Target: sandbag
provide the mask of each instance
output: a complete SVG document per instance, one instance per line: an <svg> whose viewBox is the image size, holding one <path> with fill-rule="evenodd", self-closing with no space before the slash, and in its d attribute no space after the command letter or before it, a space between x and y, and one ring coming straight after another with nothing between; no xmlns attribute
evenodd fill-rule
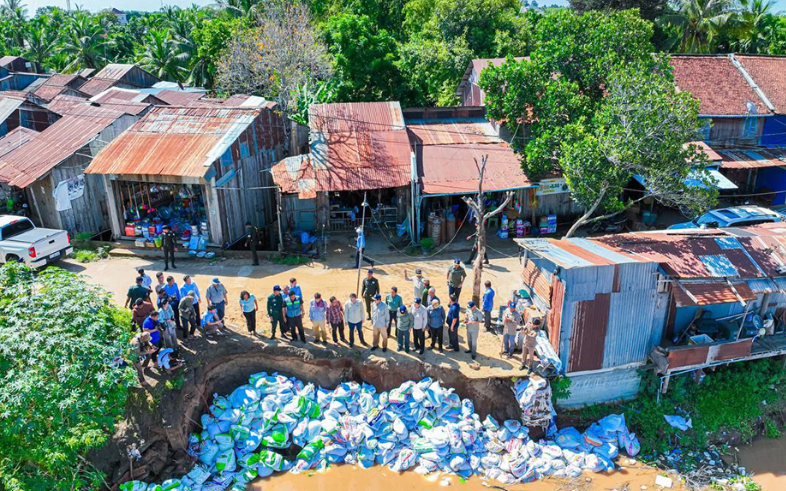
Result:
<svg viewBox="0 0 786 491"><path fill-rule="evenodd" d="M218 472L222 473L227 472L233 472L236 468L236 458L235 453L233 449L229 449L220 453L217 457L215 463L216 468Z"/></svg>

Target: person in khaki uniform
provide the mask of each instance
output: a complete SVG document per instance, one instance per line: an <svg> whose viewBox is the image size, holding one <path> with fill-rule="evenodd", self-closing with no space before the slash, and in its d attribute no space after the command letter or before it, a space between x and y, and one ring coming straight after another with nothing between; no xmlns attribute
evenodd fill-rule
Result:
<svg viewBox="0 0 786 491"><path fill-rule="evenodd" d="M468 343L468 349L464 352L471 354L471 358L475 361L477 353L477 344L479 333L479 328L480 324L484 319L484 314L479 310L474 302L470 301L467 305L466 317L465 318L467 343Z"/></svg>
<svg viewBox="0 0 786 491"><path fill-rule="evenodd" d="M522 349L522 362L519 369L524 371L525 365L530 373L533 371L536 344L541 322L540 318L535 318L526 324L522 331L524 338Z"/></svg>
<svg viewBox="0 0 786 491"><path fill-rule="evenodd" d="M372 306L371 317L373 336L373 343L371 351L375 351L379 346L379 338L382 337L382 351L387 352L387 327L389 323L390 317L388 306L384 303L382 303L380 294L376 294L374 298L374 302Z"/></svg>
<svg viewBox="0 0 786 491"><path fill-rule="evenodd" d="M517 311L515 302L509 302L508 308L504 313L502 318L503 328L503 350L501 354L505 354L508 359L512 358L515 350L515 341L516 333L522 321L521 314Z"/></svg>

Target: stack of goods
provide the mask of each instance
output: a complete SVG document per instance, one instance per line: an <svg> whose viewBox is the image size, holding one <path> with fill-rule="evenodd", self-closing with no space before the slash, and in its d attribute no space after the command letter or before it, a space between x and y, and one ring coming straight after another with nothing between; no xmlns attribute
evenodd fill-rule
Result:
<svg viewBox="0 0 786 491"><path fill-rule="evenodd" d="M483 421L474 411L473 403L429 378L416 382L409 381L388 392L377 392L373 386L351 382L343 383L334 390L327 390L276 374L259 373L251 376L248 384L238 388L228 397L215 396L208 414L202 416L202 432L191 436L188 452L200 462L182 479L170 479L160 485L131 481L120 486L121 491L242 491L252 479L286 471L299 473L312 469L324 469L330 464L344 463L368 468L378 464L397 472L413 469L420 474L443 472L467 478L473 475L506 483L527 482L547 476L578 477L584 468L598 472L613 468L618 446L636 440L627 431L622 416L608 417L607 422L594 425L583 436L573 428L562 429L553 441L532 441L521 421L508 420L501 424L489 415ZM296 455L288 460L284 455Z"/></svg>
<svg viewBox="0 0 786 491"><path fill-rule="evenodd" d="M125 219L124 236L135 238L135 244L139 247L160 247L164 226L168 226L178 237L184 247L194 251L194 255L205 249L204 245L209 241L209 231L204 206L198 193L193 193L188 186L171 187L166 185L150 186L149 193L142 195L141 204L135 205L125 211ZM152 201L149 194L153 196Z"/></svg>
<svg viewBox="0 0 786 491"><path fill-rule="evenodd" d="M542 235L547 234L551 234L556 233L557 229L557 215L548 215L541 218L539 223L540 233Z"/></svg>

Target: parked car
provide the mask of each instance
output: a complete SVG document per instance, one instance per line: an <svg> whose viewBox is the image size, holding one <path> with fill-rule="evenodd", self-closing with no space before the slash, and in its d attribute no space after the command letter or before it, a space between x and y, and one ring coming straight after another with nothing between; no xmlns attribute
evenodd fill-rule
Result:
<svg viewBox="0 0 786 491"><path fill-rule="evenodd" d="M0 263L15 261L22 262L31 267L37 268L56 261L72 253L73 249L70 243L70 236L66 231L53 229L36 228L30 219L21 216L3 215L0 218Z"/></svg>
<svg viewBox="0 0 786 491"><path fill-rule="evenodd" d="M738 226L748 226L772 222L779 222L786 221L786 216L778 212L765 208L757 206L742 206L740 207L731 207L712 210L692 221L672 225L667 229L714 228L718 228Z"/></svg>

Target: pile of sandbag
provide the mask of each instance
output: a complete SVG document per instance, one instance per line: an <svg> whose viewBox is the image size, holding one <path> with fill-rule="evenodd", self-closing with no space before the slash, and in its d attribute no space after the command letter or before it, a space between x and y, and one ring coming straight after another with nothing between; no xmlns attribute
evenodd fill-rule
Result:
<svg viewBox="0 0 786 491"><path fill-rule="evenodd" d="M555 414L552 403L552 394L550 385L546 379L538 376L535 376L524 379L520 379L514 384L513 391L522 411L522 422L529 427L548 427Z"/></svg>
<svg viewBox="0 0 786 491"><path fill-rule="evenodd" d="M489 416L482 420L474 411L473 403L429 378L416 382L407 382L389 392L378 393L373 386L348 382L331 391L276 374L259 373L251 376L248 384L239 387L227 397L215 396L207 414L202 416L202 432L190 436L188 452L199 461L191 471L181 479L170 479L159 485L132 481L120 486L121 491L242 491L252 479L286 471L297 473L312 469L323 469L329 464L347 463L365 468L382 464L397 472L412 469L422 474L445 471L466 478L474 475L507 483L526 482L546 476L576 477L585 469L600 471L612 468L619 448L625 448L632 456L639 450L635 435L629 434L622 416L608 416L582 434L572 428L560 429L553 440L535 442L529 438L527 427L517 420L507 420L501 424ZM543 379L537 386L518 388L523 398L528 391L542 395L549 383Z"/></svg>

